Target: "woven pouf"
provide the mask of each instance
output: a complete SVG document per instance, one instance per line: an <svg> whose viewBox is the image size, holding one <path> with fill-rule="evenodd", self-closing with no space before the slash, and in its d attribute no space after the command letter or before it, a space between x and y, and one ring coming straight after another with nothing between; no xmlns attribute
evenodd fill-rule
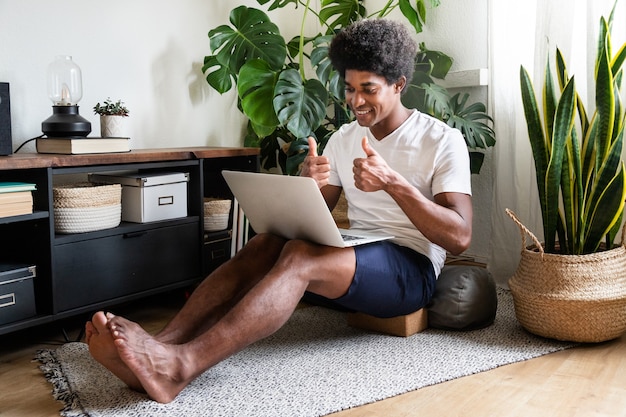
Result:
<svg viewBox="0 0 626 417"><path fill-rule="evenodd" d="M558 340L578 342L601 342L617 338L626 332L626 250L623 240L621 245L612 249L584 255L562 255L545 253L542 245L532 233L518 221L508 209L507 212L519 226L522 234L522 250L520 263L509 283L517 319L526 330L537 335ZM527 247L525 237L527 233L533 240L535 244Z"/></svg>
<svg viewBox="0 0 626 417"><path fill-rule="evenodd" d="M204 231L217 231L224 230L228 227L228 223L232 202L230 199L210 198L204 198Z"/></svg>
<svg viewBox="0 0 626 417"><path fill-rule="evenodd" d="M117 227L121 221L121 184L100 185L84 182L53 187L54 224L56 233L81 233Z"/></svg>

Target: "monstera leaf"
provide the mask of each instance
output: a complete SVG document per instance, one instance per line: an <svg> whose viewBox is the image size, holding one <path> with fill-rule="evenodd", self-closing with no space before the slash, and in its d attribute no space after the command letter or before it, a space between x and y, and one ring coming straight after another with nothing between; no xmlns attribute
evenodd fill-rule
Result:
<svg viewBox="0 0 626 417"><path fill-rule="evenodd" d="M335 101L339 103L343 101L345 97L345 86L338 73L333 67L328 55L329 46L332 36L328 35L329 36L318 37L313 43L314 48L312 51L310 59L311 61L311 65L315 68L317 77L323 84L327 86L328 91Z"/></svg>
<svg viewBox="0 0 626 417"><path fill-rule="evenodd" d="M459 92L450 99L450 115L447 121L447 124L460 130L465 138L469 148L486 148L495 145L495 133L491 127L482 121L492 121L491 117L486 113L486 109L483 103L473 103L468 106L465 105L469 97L469 93L464 93L462 99Z"/></svg>
<svg viewBox="0 0 626 417"><path fill-rule="evenodd" d="M482 103L473 103L466 107L466 103L469 97L468 93L463 94L462 99L459 92L449 100L449 108L450 114L446 122L450 126L454 127L460 130L464 137L470 151L471 173L479 173L484 159L484 154L481 152L476 152L476 149L484 149L495 145L495 133L488 123L493 121L491 117L487 114L485 105Z"/></svg>
<svg viewBox="0 0 626 417"><path fill-rule="evenodd" d="M274 91L278 77L278 72L273 70L268 63L260 59L256 59L245 64L241 69L239 75L239 80L237 86L243 112L248 116L252 124L254 130L261 138L272 133L279 123L278 119L274 110L272 102L274 95Z"/></svg>
<svg viewBox="0 0 626 417"><path fill-rule="evenodd" d="M286 57L286 44L278 28L268 17L265 13L257 9L241 6L232 10L230 14L230 21L234 27L223 25L209 31L210 46L215 55L205 57L205 64L202 71L214 70L207 75L207 80L211 86L221 93L226 92L225 87L231 88L231 84L223 81L227 72L236 80L241 67L248 62L257 59L263 59L273 70L279 70L284 65Z"/></svg>
<svg viewBox="0 0 626 417"><path fill-rule="evenodd" d="M232 88L232 82L233 76L227 67L221 65L218 61L216 56L205 56L202 69L203 73L207 73L206 79L210 86L222 94L228 91Z"/></svg>
<svg viewBox="0 0 626 417"><path fill-rule="evenodd" d="M269 11L280 8L284 7L290 3L294 3L296 8L297 8L298 4L298 0L274 0L272 4L270 5L268 9ZM264 5L270 1L271 0L257 0L259 4Z"/></svg>
<svg viewBox="0 0 626 417"><path fill-rule="evenodd" d="M319 14L320 21L324 22L328 29L328 33L333 33L334 29L339 29L345 27L354 22L362 18L366 17L366 10L361 1L347 0L322 0L322 8Z"/></svg>
<svg viewBox="0 0 626 417"><path fill-rule="evenodd" d="M302 137L310 135L320 124L326 114L326 108L328 97L327 91L324 86L319 80L313 79L303 81L298 71L294 69L288 69L281 72L276 87L273 102L274 109L281 124L287 127L288 130L293 133L295 137Z"/></svg>

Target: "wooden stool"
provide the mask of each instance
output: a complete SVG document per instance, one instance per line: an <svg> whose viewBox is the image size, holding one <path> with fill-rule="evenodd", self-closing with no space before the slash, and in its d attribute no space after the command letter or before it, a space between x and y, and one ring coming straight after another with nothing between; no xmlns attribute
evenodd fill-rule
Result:
<svg viewBox="0 0 626 417"><path fill-rule="evenodd" d="M415 312L405 315L388 318L380 318L361 313L347 313L347 320L349 326L383 333L398 336L407 337L422 331L428 327L427 310L423 308Z"/></svg>

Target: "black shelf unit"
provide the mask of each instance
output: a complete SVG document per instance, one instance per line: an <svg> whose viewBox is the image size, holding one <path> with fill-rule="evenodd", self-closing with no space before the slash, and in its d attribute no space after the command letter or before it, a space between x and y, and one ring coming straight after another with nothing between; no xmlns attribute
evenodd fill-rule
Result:
<svg viewBox="0 0 626 417"><path fill-rule="evenodd" d="M90 159L84 164L73 162L68 166L55 166L58 162L53 159L49 166L22 168L3 167L0 157L0 181L18 181L35 183L33 214L0 218L0 234L4 242L0 257L0 261L36 264L37 274L34 279L36 316L0 325L0 335L86 313L156 294L192 286L230 257L231 245L230 230L205 233L203 223L203 197L233 198L221 176L221 169L258 171L259 167L258 154L247 152L242 155L222 155L202 157L188 152L171 160L172 152L164 152L162 156L157 149L148 161L128 161L128 157L113 158L105 163L93 163ZM55 232L52 190L55 184L72 177L86 177L91 173L110 171L155 172L185 172L189 174L187 201L188 217L145 223L122 222L115 228L83 233L61 234ZM232 217L229 222L229 230L232 224Z"/></svg>

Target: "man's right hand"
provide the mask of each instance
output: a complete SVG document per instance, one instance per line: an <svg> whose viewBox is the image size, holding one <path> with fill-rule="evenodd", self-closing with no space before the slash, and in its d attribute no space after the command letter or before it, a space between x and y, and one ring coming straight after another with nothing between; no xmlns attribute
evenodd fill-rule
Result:
<svg viewBox="0 0 626 417"><path fill-rule="evenodd" d="M310 177L316 180L317 184L320 189L329 183L328 182L330 175L330 166L329 159L325 156L319 156L317 153L317 141L312 137L308 137L309 151L303 163L301 172L301 176L305 176Z"/></svg>

